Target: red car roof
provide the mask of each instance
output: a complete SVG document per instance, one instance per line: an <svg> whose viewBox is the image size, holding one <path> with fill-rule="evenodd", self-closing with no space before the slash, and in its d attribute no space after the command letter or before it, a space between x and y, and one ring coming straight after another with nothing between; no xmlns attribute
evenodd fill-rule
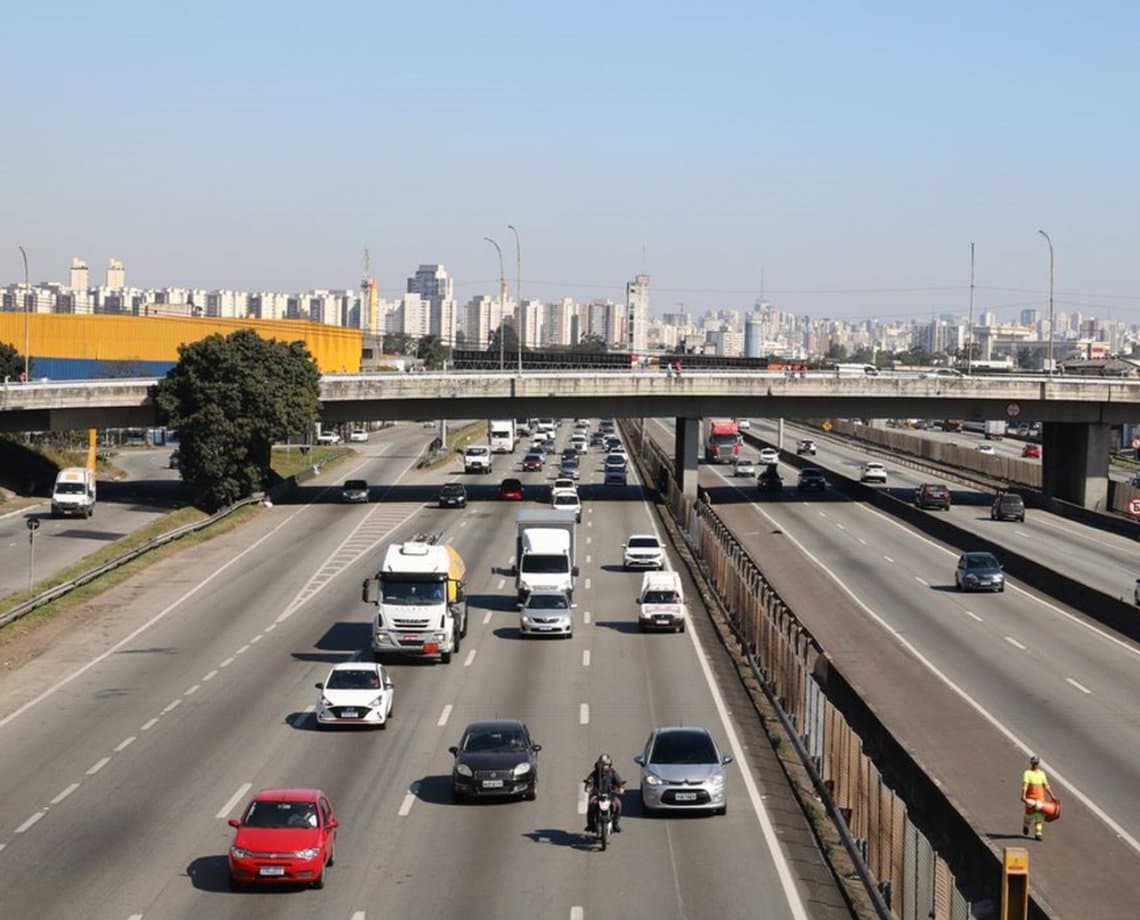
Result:
<svg viewBox="0 0 1140 920"><path fill-rule="evenodd" d="M320 789L303 787L282 787L265 789L258 792L254 795L253 800L258 801L316 801L324 794Z"/></svg>

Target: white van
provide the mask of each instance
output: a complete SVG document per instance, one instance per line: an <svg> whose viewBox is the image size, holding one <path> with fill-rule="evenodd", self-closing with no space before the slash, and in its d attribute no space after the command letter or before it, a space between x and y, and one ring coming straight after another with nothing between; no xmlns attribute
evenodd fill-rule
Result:
<svg viewBox="0 0 1140 920"><path fill-rule="evenodd" d="M62 468L58 473L52 492L52 517L73 516L82 516L89 519L93 514L96 501L96 483L93 471L85 467Z"/></svg>
<svg viewBox="0 0 1140 920"><path fill-rule="evenodd" d="M646 572L643 576L641 587L637 600L639 606L638 615L639 628L643 631L656 630L684 631L687 618L682 582L678 572L671 570Z"/></svg>

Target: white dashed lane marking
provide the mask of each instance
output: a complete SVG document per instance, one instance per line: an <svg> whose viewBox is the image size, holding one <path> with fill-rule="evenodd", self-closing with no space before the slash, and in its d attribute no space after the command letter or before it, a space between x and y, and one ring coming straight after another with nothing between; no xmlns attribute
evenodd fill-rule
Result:
<svg viewBox="0 0 1140 920"><path fill-rule="evenodd" d="M108 756L102 758L86 770L87 775L94 775L110 762L111 758Z"/></svg>
<svg viewBox="0 0 1140 920"><path fill-rule="evenodd" d="M984 622L983 618L973 612L969 610L965 610L964 612L973 619L978 622Z"/></svg>
<svg viewBox="0 0 1140 920"><path fill-rule="evenodd" d="M127 738L114 748L114 752L120 752L124 750L131 744L136 740L136 736L130 736Z"/></svg>
<svg viewBox="0 0 1140 920"><path fill-rule="evenodd" d="M893 563L894 559L886 555L883 555L883 559L889 563Z"/></svg>
<svg viewBox="0 0 1140 920"><path fill-rule="evenodd" d="M51 800L51 805L57 805L64 801L69 795L79 788L79 783L76 782L69 785L52 799Z"/></svg>
<svg viewBox="0 0 1140 920"><path fill-rule="evenodd" d="M42 810L37 812L23 822L20 826L15 829L15 833L20 834L24 833L42 818L43 818L46 812Z"/></svg>
<svg viewBox="0 0 1140 920"><path fill-rule="evenodd" d="M1087 694L1091 694L1092 691L1074 679L1068 677L1064 680L1068 683L1083 693Z"/></svg>
<svg viewBox="0 0 1140 920"><path fill-rule="evenodd" d="M230 657L223 660L218 667L223 669L227 667L234 662L234 657Z"/></svg>
<svg viewBox="0 0 1140 920"><path fill-rule="evenodd" d="M200 688L200 684L195 684L186 690L184 693L185 696L190 696L197 692Z"/></svg>
<svg viewBox="0 0 1140 920"><path fill-rule="evenodd" d="M583 620L584 624L589 625L591 621L591 615L590 611L585 611L583 615Z"/></svg>
<svg viewBox="0 0 1140 920"><path fill-rule="evenodd" d="M400 807L398 814L402 817L406 816L409 814L416 799L415 794L409 792L405 797Z"/></svg>
<svg viewBox="0 0 1140 920"><path fill-rule="evenodd" d="M915 575L914 577L916 581L925 586L929 586L929 582L928 582L919 576Z"/></svg>
<svg viewBox="0 0 1140 920"><path fill-rule="evenodd" d="M1026 646L1017 640L1009 636L1004 636L1005 641L1012 645L1021 650L1025 650Z"/></svg>
<svg viewBox="0 0 1140 920"><path fill-rule="evenodd" d="M581 726L589 723L589 703L581 703L580 706L579 718Z"/></svg>
<svg viewBox="0 0 1140 920"><path fill-rule="evenodd" d="M218 671L216 670L212 670L202 677L202 683L207 682L217 675Z"/></svg>
<svg viewBox="0 0 1140 920"><path fill-rule="evenodd" d="M446 725L453 709L453 704L446 704L443 709L441 714L437 722L437 726L442 727Z"/></svg>
<svg viewBox="0 0 1140 920"><path fill-rule="evenodd" d="M468 667L472 664L476 657L477 653L477 649L473 649L469 651L469 652L464 662L464 666Z"/></svg>
<svg viewBox="0 0 1140 920"><path fill-rule="evenodd" d="M149 720L140 727L140 731L148 731L158 723L158 717Z"/></svg>
<svg viewBox="0 0 1140 920"><path fill-rule="evenodd" d="M231 797L217 814L217 819L226 818L229 814L240 801L244 797L251 787L251 783L243 783Z"/></svg>
<svg viewBox="0 0 1140 920"><path fill-rule="evenodd" d="M493 616L492 611L487 611L483 619L482 623L485 625L491 622Z"/></svg>
<svg viewBox="0 0 1140 920"><path fill-rule="evenodd" d="M172 711L180 705L182 701L181 699L176 699L163 708L162 713L166 714Z"/></svg>
<svg viewBox="0 0 1140 920"><path fill-rule="evenodd" d="M590 667L591 651L587 649L583 650L582 657L582 663L584 667Z"/></svg>

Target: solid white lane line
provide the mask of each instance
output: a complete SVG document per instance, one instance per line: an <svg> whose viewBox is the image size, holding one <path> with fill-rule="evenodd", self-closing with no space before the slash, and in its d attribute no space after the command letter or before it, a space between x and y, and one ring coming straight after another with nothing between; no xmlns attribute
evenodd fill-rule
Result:
<svg viewBox="0 0 1140 920"><path fill-rule="evenodd" d="M1077 689L1086 694L1090 694L1093 692L1077 681L1069 677L1065 677L1066 682L1073 686Z"/></svg>
<svg viewBox="0 0 1140 920"><path fill-rule="evenodd" d="M176 708L181 704L182 700L180 699L176 699L166 706L162 711L163 714L166 714L172 711Z"/></svg>
<svg viewBox="0 0 1140 920"><path fill-rule="evenodd" d="M224 669L234 662L234 657L229 657L222 661L219 666L220 669Z"/></svg>
<svg viewBox="0 0 1140 920"><path fill-rule="evenodd" d="M979 623L984 622L983 618L973 612L968 610L963 611L969 616Z"/></svg>
<svg viewBox="0 0 1140 920"><path fill-rule="evenodd" d="M464 662L464 667L469 667L475 659L477 653L477 649L471 649L468 653Z"/></svg>
<svg viewBox="0 0 1140 920"><path fill-rule="evenodd" d="M1021 650L1025 650L1026 646L1014 638L1009 636L1004 636L1005 641L1012 645Z"/></svg>
<svg viewBox="0 0 1140 920"><path fill-rule="evenodd" d="M15 833L20 834L24 833L43 817L47 813L42 810L35 813L18 827L15 829Z"/></svg>
<svg viewBox="0 0 1140 920"><path fill-rule="evenodd" d="M590 667L591 651L587 649L583 650L582 657L582 663L584 667Z"/></svg>
<svg viewBox="0 0 1140 920"><path fill-rule="evenodd" d="M121 752L136 740L136 736L130 736L127 738L114 748L114 752Z"/></svg>
<svg viewBox="0 0 1140 920"><path fill-rule="evenodd" d="M485 625L491 622L492 616L493 616L492 611L488 610L485 614L482 623Z"/></svg>
<svg viewBox="0 0 1140 920"><path fill-rule="evenodd" d="M590 611L585 611L583 615L583 620L584 624L589 625L591 621L591 615Z"/></svg>
<svg viewBox="0 0 1140 920"><path fill-rule="evenodd" d="M915 575L914 577L916 581L925 586L929 586L929 582L919 576Z"/></svg>
<svg viewBox="0 0 1140 920"><path fill-rule="evenodd" d="M58 794L51 800L51 805L58 805L77 789L78 789L80 784L77 782L73 782Z"/></svg>
<svg viewBox="0 0 1140 920"><path fill-rule="evenodd" d="M275 534L304 509L302 508L283 520L271 530L244 550L240 552L123 639L61 680L53 684L36 697L21 706L0 720L0 729L29 709L41 702L131 642L146 630L164 618L185 601L203 589Z"/></svg>
<svg viewBox="0 0 1140 920"><path fill-rule="evenodd" d="M453 704L446 704L443 708L442 712L437 722L437 726L442 727L446 725L453 709Z"/></svg>
<svg viewBox="0 0 1140 920"><path fill-rule="evenodd" d="M889 563L894 563L894 559L886 555L883 555L883 559Z"/></svg>
<svg viewBox="0 0 1140 920"><path fill-rule="evenodd" d="M216 818L226 818L229 814L247 793L251 787L251 783L243 783L220 810L216 815Z"/></svg>
<svg viewBox="0 0 1140 920"><path fill-rule="evenodd" d="M581 703L579 711L579 720L581 725L585 725L589 723L589 703Z"/></svg>
<svg viewBox="0 0 1140 920"><path fill-rule="evenodd" d="M149 720L140 727L140 731L148 731L152 728L158 723L159 719L156 717Z"/></svg>
<svg viewBox="0 0 1140 920"><path fill-rule="evenodd" d="M243 654L250 649L250 645L247 643L238 648L235 653L235 657Z"/></svg>
<svg viewBox="0 0 1140 920"><path fill-rule="evenodd" d="M110 762L111 758L109 756L105 756L95 763L86 771L87 775L94 775Z"/></svg>
<svg viewBox="0 0 1140 920"><path fill-rule="evenodd" d="M398 811L399 816L403 817L409 814L416 799L416 796L412 793L407 793Z"/></svg>
<svg viewBox="0 0 1140 920"><path fill-rule="evenodd" d="M202 681L203 683L212 680L218 673L217 668L209 672L203 676Z"/></svg>
<svg viewBox="0 0 1140 920"><path fill-rule="evenodd" d="M184 696L190 696L197 692L200 688L200 684L196 684L184 691Z"/></svg>

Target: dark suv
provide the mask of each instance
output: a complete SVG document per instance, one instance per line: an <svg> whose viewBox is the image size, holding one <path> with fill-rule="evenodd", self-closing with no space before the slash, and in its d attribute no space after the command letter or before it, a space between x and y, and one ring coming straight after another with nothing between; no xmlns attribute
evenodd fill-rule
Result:
<svg viewBox="0 0 1140 920"><path fill-rule="evenodd" d="M947 486L940 484L922 483L915 492L915 505L922 509L938 509L949 510L951 506L951 492Z"/></svg>
<svg viewBox="0 0 1140 920"><path fill-rule="evenodd" d="M991 520L1025 522L1025 507L1023 498L1015 493L999 492L991 505Z"/></svg>

